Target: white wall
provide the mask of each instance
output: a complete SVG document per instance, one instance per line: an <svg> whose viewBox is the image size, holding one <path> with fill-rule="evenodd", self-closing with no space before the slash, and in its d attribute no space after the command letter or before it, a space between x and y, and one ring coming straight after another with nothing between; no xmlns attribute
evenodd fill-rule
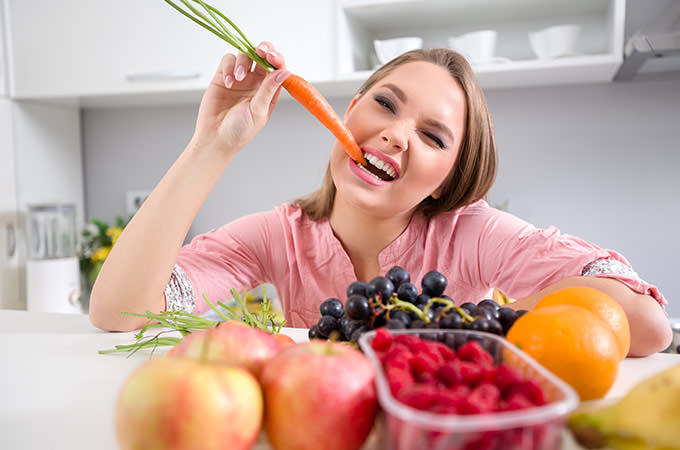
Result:
<svg viewBox="0 0 680 450"><path fill-rule="evenodd" d="M669 314L680 317L680 288L676 283L680 261L680 239L676 232L680 217L680 183L677 173L680 166L680 80L494 91L487 92L500 150L500 171L489 200L498 205L507 201L509 211L541 227L550 225L624 254L643 278L658 285L670 301ZM124 212L125 190L151 189L178 155L192 134L197 107L173 107L83 111L83 129L86 205L87 215L110 220ZM332 137L293 101L282 101L267 127L248 148L237 156L199 213L189 234L207 231L241 215L266 209L317 188L324 172ZM332 99L336 111L343 112L350 98Z"/></svg>

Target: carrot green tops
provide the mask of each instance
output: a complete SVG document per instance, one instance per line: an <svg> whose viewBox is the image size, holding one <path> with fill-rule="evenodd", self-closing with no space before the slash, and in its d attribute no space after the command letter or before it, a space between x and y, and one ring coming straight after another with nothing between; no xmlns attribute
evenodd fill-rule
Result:
<svg viewBox="0 0 680 450"><path fill-rule="evenodd" d="M417 212L405 231L379 254L380 274L395 265L403 266L411 275L411 280L421 280L424 274L435 268L448 278L446 293L458 304L468 301L477 302L487 297L491 288L497 288L512 298L522 298L564 278L583 275L616 278L637 292L652 295L662 306L667 303L658 289L639 278L622 255L561 232L556 228L539 229L508 213L492 208L483 200L457 210L441 214L429 220ZM308 328L319 320L319 304L331 296L345 301L347 285L356 280L353 266L340 241L335 237L328 220L312 221L296 205L284 204L270 211L249 215L197 237L181 249L173 273L166 289L167 309L184 309L199 314L209 309L202 297L203 293L212 301L228 301L230 288L249 289L266 282L275 285L288 326Z"/></svg>

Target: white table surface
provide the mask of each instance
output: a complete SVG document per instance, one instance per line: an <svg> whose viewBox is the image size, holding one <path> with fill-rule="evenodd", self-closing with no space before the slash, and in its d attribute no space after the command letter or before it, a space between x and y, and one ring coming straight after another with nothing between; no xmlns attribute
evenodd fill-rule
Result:
<svg viewBox="0 0 680 450"><path fill-rule="evenodd" d="M129 357L125 354L99 355L98 350L112 348L116 345L134 343L134 333L110 333L99 330L91 325L87 316L6 310L0 310L0 449L7 450L56 449L93 449L104 450L117 448L114 432L114 415L116 398L122 385L135 368L150 358L150 351L141 351ZM622 396L636 383L654 373L680 363L680 356L660 353L644 358L627 359L622 362L617 380L606 397L614 398ZM284 332L300 343L307 340L307 330L284 328ZM156 351L162 356L168 348Z"/></svg>

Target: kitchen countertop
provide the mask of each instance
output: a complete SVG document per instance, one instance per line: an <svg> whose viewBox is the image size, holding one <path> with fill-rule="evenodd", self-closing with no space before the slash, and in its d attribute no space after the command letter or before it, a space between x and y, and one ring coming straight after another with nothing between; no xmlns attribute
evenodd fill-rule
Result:
<svg viewBox="0 0 680 450"><path fill-rule="evenodd" d="M8 310L0 310L0 424L0 448L7 450L56 449L93 449L104 450L117 448L114 431L114 418L115 404L119 389L134 369L149 359L150 351L142 351L130 356L126 354L100 355L97 350L112 348L116 345L134 343L134 332L110 333L99 330L91 325L86 315L45 313ZM620 397L638 382L654 373L676 364L680 364L680 355L658 353L644 358L628 358L622 362L618 376L606 398ZM297 342L307 341L307 330L284 328L282 332L292 337ZM157 350L158 354L165 354L166 348Z"/></svg>

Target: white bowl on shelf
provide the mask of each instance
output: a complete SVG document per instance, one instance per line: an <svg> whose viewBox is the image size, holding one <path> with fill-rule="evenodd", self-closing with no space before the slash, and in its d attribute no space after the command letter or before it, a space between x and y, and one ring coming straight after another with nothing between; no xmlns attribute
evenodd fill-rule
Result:
<svg viewBox="0 0 680 450"><path fill-rule="evenodd" d="M422 38L418 37L401 37L403 38L398 38L382 40L374 40L374 46L377 58L380 64L384 64L396 57L408 51L422 48L423 42Z"/></svg>
<svg viewBox="0 0 680 450"><path fill-rule="evenodd" d="M566 24L564 25L559 25L528 33L531 48L539 59L552 59L576 54L575 48L580 32L580 25Z"/></svg>
<svg viewBox="0 0 680 450"><path fill-rule="evenodd" d="M497 39L497 32L494 30L480 30L453 37L448 38L449 48L460 53L467 58L470 62L481 61L489 61L494 57Z"/></svg>

